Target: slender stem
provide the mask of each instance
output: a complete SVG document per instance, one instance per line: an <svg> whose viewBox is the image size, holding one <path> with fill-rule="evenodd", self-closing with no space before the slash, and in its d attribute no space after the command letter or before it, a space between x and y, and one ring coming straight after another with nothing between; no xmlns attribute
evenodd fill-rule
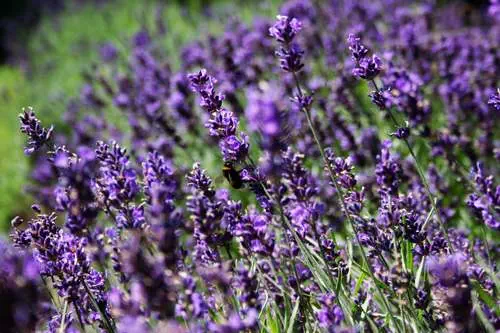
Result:
<svg viewBox="0 0 500 333"><path fill-rule="evenodd" d="M81 327L84 333L85 332L86 332L85 326L82 319L81 314L79 310L78 306L75 301L73 301L73 305L75 309L76 314L77 312L77 317Z"/></svg>
<svg viewBox="0 0 500 333"><path fill-rule="evenodd" d="M108 331L108 332L113 333L115 332L114 326L111 321L108 315L106 314L105 309L102 309L102 308L93 295L85 280L83 278L81 281L85 289L93 304L97 309L100 313L104 320L104 322Z"/></svg>
<svg viewBox="0 0 500 333"><path fill-rule="evenodd" d="M340 203L342 208L345 213L346 217L354 232L357 242L359 245L363 259L367 266L369 274L373 281L376 289L380 296L396 328L398 328L397 322L391 310L387 300L379 286L376 283L374 274L363 247L360 241L359 236L354 223L351 218L349 213L346 208L343 191L337 184L337 179L327 158L326 157L325 151L319 139L318 135L312 122L311 116L307 108L302 108L306 116L310 130L311 130L313 137L319 149L322 158L328 170L332 182L340 198ZM303 97L302 91L299 80L295 72L293 72L293 75L299 95L299 97Z"/></svg>
<svg viewBox="0 0 500 333"><path fill-rule="evenodd" d="M68 306L68 302L69 301L65 300L62 314L61 323L59 329L59 333L64 333L65 331L65 322L67 311Z"/></svg>
<svg viewBox="0 0 500 333"><path fill-rule="evenodd" d="M56 308L60 308L61 306L60 302L55 300L59 298L57 298L53 295L52 290L52 288L49 288L49 286L45 278L45 277L42 276L42 281L50 297L52 302Z"/></svg>
<svg viewBox="0 0 500 333"><path fill-rule="evenodd" d="M493 267L492 264L490 254L490 250L489 246L487 233L486 228L483 223L481 226L482 235L484 239L485 248L487 256L488 263L489 267Z"/></svg>
<svg viewBox="0 0 500 333"><path fill-rule="evenodd" d="M224 246L229 259L229 260L233 261L233 258L231 252L230 245L227 243L225 243Z"/></svg>

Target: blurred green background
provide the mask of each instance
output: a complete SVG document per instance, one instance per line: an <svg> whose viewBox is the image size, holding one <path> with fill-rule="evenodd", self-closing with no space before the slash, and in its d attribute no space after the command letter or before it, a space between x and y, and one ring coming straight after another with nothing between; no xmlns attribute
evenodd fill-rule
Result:
<svg viewBox="0 0 500 333"><path fill-rule="evenodd" d="M204 38L202 34L215 33L222 31L230 16L249 22L257 15L272 17L277 13L280 1L200 1L192 0L176 1L111 0L107 1L86 2L66 1L64 9L42 13L37 24L17 30L14 36L8 37L15 42L21 56L0 65L0 231L6 231L12 217L23 212L30 204L30 199L26 192L25 188L29 181L29 167L30 159L23 154L24 137L19 133L18 116L23 107L32 106L45 125L53 123L58 131L70 129L71 125L64 123L61 117L70 99L78 96L84 80L83 73L91 71L99 61L99 46L106 42L113 42L119 49L121 57L128 58L130 49L129 44L131 36L142 28L152 29L159 16L165 25L167 33L157 43L164 48L174 69L178 67L180 46L190 40Z"/></svg>

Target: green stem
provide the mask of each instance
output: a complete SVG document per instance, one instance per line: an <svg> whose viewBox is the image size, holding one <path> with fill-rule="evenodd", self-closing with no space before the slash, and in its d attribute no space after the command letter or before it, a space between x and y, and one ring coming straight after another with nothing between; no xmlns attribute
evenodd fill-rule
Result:
<svg viewBox="0 0 500 333"><path fill-rule="evenodd" d="M68 301L66 300L65 300L62 314L61 323L59 329L59 333L64 333L65 331L65 319L67 312L68 305Z"/></svg>
<svg viewBox="0 0 500 333"><path fill-rule="evenodd" d="M100 313L103 318L105 325L109 333L115 333L114 325L112 323L110 319L106 313L97 302L92 293L85 280L83 278L81 281L85 289L93 304L97 309Z"/></svg>
<svg viewBox="0 0 500 333"><path fill-rule="evenodd" d="M73 305L75 309L75 311L77 315L77 317L83 332L85 333L86 331L85 326L81 317L81 314L77 305L75 301L73 301Z"/></svg>

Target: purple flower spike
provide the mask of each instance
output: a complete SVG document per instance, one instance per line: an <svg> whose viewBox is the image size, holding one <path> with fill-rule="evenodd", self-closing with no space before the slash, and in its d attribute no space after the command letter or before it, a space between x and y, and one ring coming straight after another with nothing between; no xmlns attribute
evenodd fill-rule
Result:
<svg viewBox="0 0 500 333"><path fill-rule="evenodd" d="M52 126L48 129L43 127L39 119L37 119L33 110L30 106L28 109L23 111L23 113L19 116L21 124L20 128L22 133L26 134L28 138L27 146L26 146L24 151L26 155L30 155L41 148L45 144L49 142L52 136L53 130Z"/></svg>
<svg viewBox="0 0 500 333"><path fill-rule="evenodd" d="M232 135L223 139L219 144L222 152L224 161L234 161L234 162L243 160L248 154L249 147L248 138L245 134L240 138L234 135Z"/></svg>
<svg viewBox="0 0 500 333"><path fill-rule="evenodd" d="M467 200L467 204L479 219L483 221L489 228L496 230L500 230L500 185L495 185L494 178L492 175L486 175L483 164L478 162L471 172L472 177L476 187L476 191L469 196Z"/></svg>
<svg viewBox="0 0 500 333"><path fill-rule="evenodd" d="M347 39L351 53L352 58L355 63L355 67L352 72L354 76L362 78L366 80L372 80L377 77L380 72L382 68L382 62L380 58L376 55L368 56L369 50L361 43L360 38L352 34L350 34Z"/></svg>
<svg viewBox="0 0 500 333"><path fill-rule="evenodd" d="M304 52L299 45L294 43L290 47L286 48L282 48L275 53L280 59L280 67L284 70L288 72L298 72L305 66L302 62L302 58L304 54Z"/></svg>
<svg viewBox="0 0 500 333"><path fill-rule="evenodd" d="M488 101L488 105L490 105L492 109L496 111L500 111L500 88L499 88L496 93L491 95Z"/></svg>
<svg viewBox="0 0 500 333"><path fill-rule="evenodd" d="M365 57L359 61L357 67L353 69L353 75L362 78L366 80L371 80L375 78L380 73L382 65L381 59L378 56L374 55L371 57Z"/></svg>
<svg viewBox="0 0 500 333"><path fill-rule="evenodd" d="M222 102L225 96L216 92L214 87L215 79L207 74L206 70L202 69L197 73L189 74L188 76L193 91L197 92L201 96L200 106L211 115L205 126L209 131L209 135L219 138L219 146L223 156L224 161L243 162L247 158L249 147L248 138L246 134L237 130L238 126L238 119L232 112L227 110L222 107Z"/></svg>
<svg viewBox="0 0 500 333"><path fill-rule="evenodd" d="M366 57L368 53L368 49L361 43L361 39L353 34L349 34L348 38L347 39L349 45L349 49L351 52L352 58L355 62L359 62L360 61Z"/></svg>
<svg viewBox="0 0 500 333"><path fill-rule="evenodd" d="M302 28L302 23L295 18L290 18L286 16L282 16L278 15L276 23L271 27L269 28L269 32L270 36L274 37L279 43L287 44L291 43L297 34Z"/></svg>

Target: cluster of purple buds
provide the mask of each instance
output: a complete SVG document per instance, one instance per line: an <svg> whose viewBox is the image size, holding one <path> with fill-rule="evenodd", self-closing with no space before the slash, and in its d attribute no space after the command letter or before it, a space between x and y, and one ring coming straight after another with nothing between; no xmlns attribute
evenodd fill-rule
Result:
<svg viewBox="0 0 500 333"><path fill-rule="evenodd" d="M349 45L349 49L351 52L352 58L355 63L355 67L352 71L353 75L360 78L370 81L377 77L380 72L382 68L382 62L380 58L376 55L368 56L368 49L361 43L361 39L353 34L349 34L347 41Z"/></svg>
<svg viewBox="0 0 500 333"><path fill-rule="evenodd" d="M472 312L472 302L471 287L465 270L466 260L466 256L461 253L451 255L442 257L431 257L428 263L428 267L433 279L433 294L434 298L437 302L441 302L442 310L445 310L442 319L445 323L445 327L451 331L458 332L462 331L475 330L476 324Z"/></svg>
<svg viewBox="0 0 500 333"><path fill-rule="evenodd" d="M387 140L382 143L382 148L380 153L377 157L377 163L375 171L377 179L377 183L382 191L386 191L390 194L397 194L402 173L401 166L396 156L392 155L390 151L391 145L391 141Z"/></svg>
<svg viewBox="0 0 500 333"><path fill-rule="evenodd" d="M50 278L59 295L66 298L73 306L86 323L104 320L102 313L108 312L104 292L104 279L102 275L91 267L89 258L85 250L87 243L86 239L67 233L56 225L56 215L53 213L49 215L41 214L38 206L34 206L34 210L38 213L36 217L29 221L26 229L20 229L22 221L19 217L13 221L14 231L12 235L14 243L23 248L32 248L34 256L40 268L41 276ZM93 304L93 299L97 304L98 308Z"/></svg>
<svg viewBox="0 0 500 333"><path fill-rule="evenodd" d="M334 326L340 325L344 318L343 310L336 304L336 296L333 294L323 294L318 299L321 306L320 310L316 314L320 327L328 328L331 332Z"/></svg>
<svg viewBox="0 0 500 333"><path fill-rule="evenodd" d="M98 206L93 189L94 166L96 159L94 151L85 147L78 148L78 154L72 154L64 147L57 147L52 160L54 167L58 170L59 179L58 186L55 191L57 206L57 210L67 212L66 221L66 226L73 234L87 233L90 226L94 221L98 214Z"/></svg>
<svg viewBox="0 0 500 333"><path fill-rule="evenodd" d="M24 110L22 114L19 116L21 124L20 128L21 132L27 135L28 139L27 145L24 150L25 154L30 155L40 149L41 147L49 142L52 136L53 131L53 127L48 128L44 128L41 123L36 117L34 113L32 108L28 108L28 110Z"/></svg>
<svg viewBox="0 0 500 333"><path fill-rule="evenodd" d="M424 83L420 76L414 73L404 70L395 68L393 64L389 63L388 69L382 79L384 85L384 89L378 93L382 95L383 103L382 109L389 109L394 108L406 114L411 124L415 125L424 123L429 119L431 111L429 101L424 97L423 92ZM376 96L376 92L371 96Z"/></svg>
<svg viewBox="0 0 500 333"><path fill-rule="evenodd" d="M410 129L408 126L405 126L398 128L395 132L391 133L391 135L401 140L407 139L410 135Z"/></svg>
<svg viewBox="0 0 500 333"><path fill-rule="evenodd" d="M494 110L498 112L499 110L500 112L500 88L498 89L497 89L496 93L495 93L491 95L488 101L488 105Z"/></svg>
<svg viewBox="0 0 500 333"><path fill-rule="evenodd" d="M219 146L223 156L224 161L237 162L243 162L247 158L249 149L248 136L242 132L238 132L238 120L232 112L223 108L222 103L224 96L216 92L214 86L216 82L214 78L207 74L206 70L202 69L197 73L188 75L193 91L197 92L201 98L200 105L204 110L208 112L210 117L208 121L205 125L209 130L210 135L216 137L219 141Z"/></svg>
<svg viewBox="0 0 500 333"><path fill-rule="evenodd" d="M277 16L277 21L273 26L269 28L269 35L277 40L281 45L280 49L276 53L280 60L280 67L287 72L295 73L301 70L304 66L302 59L304 52L298 44L293 42L297 34L302 28L302 24L299 20L285 16Z"/></svg>
<svg viewBox="0 0 500 333"><path fill-rule="evenodd" d="M476 214L488 227L498 231L500 228L500 185L495 185L493 176L489 176L485 174L484 166L479 161L471 172L476 189L476 191L469 196L467 202L468 205Z"/></svg>
<svg viewBox="0 0 500 333"><path fill-rule="evenodd" d="M313 228L315 228L322 211L322 205L317 199L318 190L315 185L313 178L303 166L304 160L304 156L300 154L294 153L290 148L283 153L283 170L282 168L283 185L288 191L283 197L281 201L290 220L299 235L303 237L310 233Z"/></svg>
<svg viewBox="0 0 500 333"><path fill-rule="evenodd" d="M96 153L97 159L99 160L101 177L96 181L96 188L108 214L114 218L119 228L141 228L145 222L144 209L143 205L138 205L133 202L140 189L137 180L137 175L135 171L129 164L129 157L125 149L120 147L116 142L112 142L111 146L103 142L98 142ZM117 211L116 217L113 210Z"/></svg>

